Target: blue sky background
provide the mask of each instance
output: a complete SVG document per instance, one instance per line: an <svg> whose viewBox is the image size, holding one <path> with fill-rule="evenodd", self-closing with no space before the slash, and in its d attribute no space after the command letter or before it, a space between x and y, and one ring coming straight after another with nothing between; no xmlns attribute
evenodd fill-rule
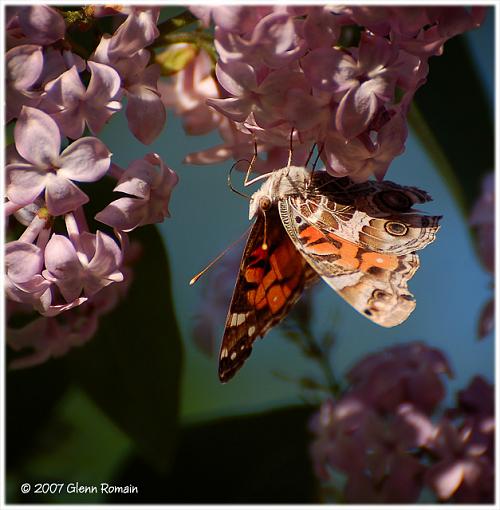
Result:
<svg viewBox="0 0 500 510"><path fill-rule="evenodd" d="M244 367L229 384L221 385L217 377L217 358L206 358L194 345L191 336L192 320L199 307L201 286L188 287L189 279L248 227L247 202L230 191L226 184L227 173L231 165L230 161L214 166L190 166L182 163L185 154L218 144L218 136L189 137L183 132L180 120L169 112L167 126L161 137L148 147L141 145L128 131L123 113L114 116L102 137L114 155L115 163L124 166L148 152L157 152L179 175L180 181L173 194L170 207L171 215L160 227L170 257L175 305L185 347L185 367L182 388L182 420L189 421L259 410L300 402L300 392L295 384L281 380L272 374L278 372L297 377L312 375L317 368L304 359L295 346L285 339L279 328L275 328L262 340L256 342L253 354ZM408 320L398 327L387 329L374 325L353 310L324 283L318 284L314 297L314 313L318 334L328 328L336 333L337 342L331 360L336 374L342 374L362 356L390 345L415 340L422 340L446 353L456 376L450 383L451 390L462 388L474 374L482 374L492 381L494 370L494 348L492 336L479 343L476 334L479 315L483 305L491 298L490 276L483 270L475 253L469 231L445 184L414 136L410 132L404 153L394 161L386 177L401 184L414 185L427 190L435 201L421 208L427 213L443 215L442 227L435 242L420 253L421 267L410 283L410 288L417 300L417 308ZM487 19L481 28L467 35L489 98L493 117L494 17L491 8ZM219 333L221 337L226 313L221 317Z"/></svg>

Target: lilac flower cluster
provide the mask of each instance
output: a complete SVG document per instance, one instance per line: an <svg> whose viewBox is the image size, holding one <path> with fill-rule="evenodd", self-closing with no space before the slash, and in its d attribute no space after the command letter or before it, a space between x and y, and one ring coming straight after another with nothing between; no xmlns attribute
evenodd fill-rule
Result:
<svg viewBox="0 0 500 510"><path fill-rule="evenodd" d="M190 7L207 27L212 19L215 29L215 47L219 55L215 70L217 80L209 76L207 56L200 53L181 74L175 77L167 103L175 101L184 105L176 111L185 116L188 131L202 133L217 127L224 143L208 150L189 155L187 162L209 164L229 158L247 158L254 150L253 138L258 141L258 153L267 152L267 161L257 161L256 171L268 171L285 166L291 133L294 129L294 157L302 165L314 142L322 149L321 158L329 172L337 176L348 175L357 180L365 180L372 175L382 179L393 159L403 151L407 135L406 116L415 91L426 81L429 57L442 54L445 40L480 25L485 13L484 7L438 7L284 6L217 6ZM217 118L206 108L204 99L220 114ZM194 116L201 115L193 130Z"/></svg>
<svg viewBox="0 0 500 510"><path fill-rule="evenodd" d="M41 5L8 8L6 29L7 41L7 123L15 120L14 143L6 151L6 199L4 206L10 232L24 230L17 239L7 243L5 251L6 293L9 300L9 314L33 308L43 316L19 330L9 332L9 343L13 348L32 347L35 352L26 359L14 361L17 366L38 363L90 338L95 330L98 316L111 308L127 285L109 291L109 286L126 280L131 271L124 266L131 258L127 232L143 225L160 222L169 215L168 204L171 193L179 178L156 154L149 154L123 169L111 162L111 153L97 136L82 136L88 131L93 135L98 135L111 116L121 109L121 99L127 98L126 114L131 133L143 143L151 143L163 128L167 116L157 88L160 66L148 64L152 53L146 49L160 35L156 25L160 9L145 7L108 7L90 6L77 11L89 22L108 15L121 22L113 34L102 34L91 48L83 48L73 40L76 23L71 22L71 12ZM84 207L91 199L80 187L79 183L95 183L106 176L118 180L114 191L122 195L97 214L96 219L114 230L114 235L89 230ZM55 317L68 310L63 324Z"/></svg>
<svg viewBox="0 0 500 510"><path fill-rule="evenodd" d="M478 248L479 256L486 270L493 275L495 271L495 245L494 232L495 210L495 181L494 174L490 173L483 180L482 192L473 209L470 218L470 223L477 233ZM481 339L493 331L495 310L494 299L493 297L483 308L480 318L478 332Z"/></svg>
<svg viewBox="0 0 500 510"><path fill-rule="evenodd" d="M316 436L310 449L316 473L326 484L334 479L336 473L344 475L345 483L335 491L346 501L360 503L408 503L417 501L423 488L430 489L440 501L451 501L463 503L484 503L493 501L494 487L494 388L481 377L475 377L466 389L457 394L457 407L443 411L441 417L433 417L446 392L440 376L452 372L443 353L418 341L396 346L368 356L355 365L347 376L349 387L337 400L327 399L311 421L311 429Z"/></svg>

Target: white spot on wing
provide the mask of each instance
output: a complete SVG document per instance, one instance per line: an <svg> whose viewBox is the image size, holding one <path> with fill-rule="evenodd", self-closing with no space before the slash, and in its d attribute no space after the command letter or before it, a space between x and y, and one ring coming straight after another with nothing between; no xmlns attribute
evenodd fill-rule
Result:
<svg viewBox="0 0 500 510"><path fill-rule="evenodd" d="M251 326L250 328L249 326L248 332L248 336L252 336L255 332L255 326Z"/></svg>

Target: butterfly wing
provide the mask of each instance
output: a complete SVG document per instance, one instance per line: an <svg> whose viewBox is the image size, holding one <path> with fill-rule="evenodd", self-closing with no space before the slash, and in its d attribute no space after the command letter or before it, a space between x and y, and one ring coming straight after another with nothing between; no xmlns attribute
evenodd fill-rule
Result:
<svg viewBox="0 0 500 510"><path fill-rule="evenodd" d="M252 344L258 336L262 337L272 327L283 319L300 296L305 286L317 278L316 272L310 268L305 259L299 254L283 228L277 208L273 207L266 214L266 220L261 213L253 225L241 260L239 272L226 321L219 357L219 377L222 382L227 382L243 364L252 351ZM267 250L262 249L265 229Z"/></svg>
<svg viewBox="0 0 500 510"><path fill-rule="evenodd" d="M390 183L382 187L377 183L352 184L349 180L321 176L322 182L315 181L306 193L290 195L279 201L279 211L284 226L292 241L303 256L322 278L359 312L374 322L385 327L392 327L406 320L415 307L415 299L408 289L407 283L419 267L419 258L413 251L423 248L434 239L439 217L430 217L416 213L411 207L414 203L428 200L429 196L416 188L405 188ZM342 186L334 181L342 181Z"/></svg>
<svg viewBox="0 0 500 510"><path fill-rule="evenodd" d="M431 197L424 191L414 187L402 186L389 181L356 183L347 178L334 178L324 171L314 173L313 181L306 192L289 195L287 199L291 220L298 214L323 232L336 235L347 241L355 243L366 250L399 255L410 254L425 247L434 240L439 227L440 216L424 215L413 209L414 205L430 201Z"/></svg>

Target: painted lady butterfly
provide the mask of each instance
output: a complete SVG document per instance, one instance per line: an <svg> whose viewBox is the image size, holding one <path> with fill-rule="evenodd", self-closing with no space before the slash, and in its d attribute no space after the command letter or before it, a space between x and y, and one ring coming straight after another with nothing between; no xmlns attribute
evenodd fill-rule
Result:
<svg viewBox="0 0 500 510"><path fill-rule="evenodd" d="M413 205L432 200L427 193L414 187L401 186L388 181L356 183L347 178L334 178L324 171L310 172L304 167L290 166L274 172L251 198L249 216L257 218L249 235L240 265L239 273L226 321L219 359L219 377L222 382L228 381L249 357L255 338L264 336L269 329L284 319L305 288L321 278L360 313L381 326L392 327L405 321L415 307L415 301L406 284L419 267L419 259L415 252L425 247L434 240L440 217L424 215L412 209Z"/></svg>

